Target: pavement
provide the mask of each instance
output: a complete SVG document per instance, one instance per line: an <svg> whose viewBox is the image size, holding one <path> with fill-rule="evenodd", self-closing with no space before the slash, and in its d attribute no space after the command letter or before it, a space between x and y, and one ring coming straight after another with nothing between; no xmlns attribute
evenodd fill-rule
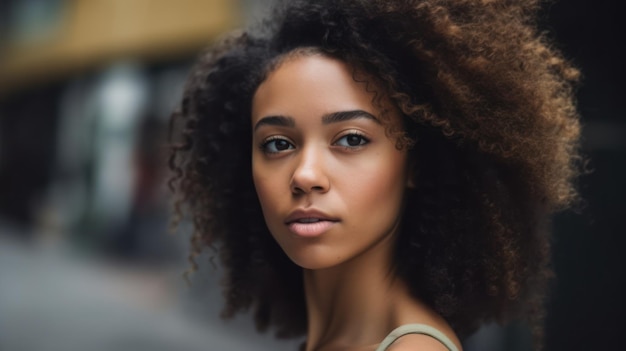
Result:
<svg viewBox="0 0 626 351"><path fill-rule="evenodd" d="M279 341L270 334L255 333L250 317L245 315L227 323L218 318L223 301L218 286L218 274L211 275L197 288L188 288L181 276L185 265L163 268L135 268L116 263L104 263L70 254L66 248L27 245L0 233L0 351L107 351L178 350L182 351L233 350L267 350L277 351L297 350L301 340Z"/></svg>

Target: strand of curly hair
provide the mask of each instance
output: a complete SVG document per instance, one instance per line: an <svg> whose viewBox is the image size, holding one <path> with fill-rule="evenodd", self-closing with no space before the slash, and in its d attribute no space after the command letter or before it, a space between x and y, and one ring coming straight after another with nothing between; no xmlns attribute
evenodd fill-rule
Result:
<svg viewBox="0 0 626 351"><path fill-rule="evenodd" d="M237 34L203 54L192 72L180 108L172 117L172 144L170 188L180 196L175 205L174 223L190 211L194 225L190 258L193 269L197 268L195 259L205 247L216 247L226 271L225 291L227 303L225 317L254 306L258 329L275 326L279 336L299 335L306 330L306 314L300 270L282 253L265 226L251 178L250 106L255 89L287 53L305 48L343 60L353 67L355 80L364 82L370 91L381 91L374 101L388 97L405 116L404 130L388 130L401 147L409 148L415 167L415 190L410 190L396 249L395 272L409 284L413 293L447 319L461 338L472 333L485 321L525 318L532 327L537 345L541 345L543 306L550 269L550 215L579 201L575 185L582 161L579 150L580 124L573 97L579 74L537 28L535 19L541 4L538 0L441 0L389 1L285 1L280 12L260 28Z"/></svg>

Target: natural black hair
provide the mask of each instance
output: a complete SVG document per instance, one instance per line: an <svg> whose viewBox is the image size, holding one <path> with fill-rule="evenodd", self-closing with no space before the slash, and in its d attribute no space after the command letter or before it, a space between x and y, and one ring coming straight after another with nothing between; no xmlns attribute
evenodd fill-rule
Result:
<svg viewBox="0 0 626 351"><path fill-rule="evenodd" d="M262 330L273 325L280 336L300 335L307 329L301 268L289 261L266 228L251 176L251 104L256 88L287 54L305 48L344 61L354 69L354 77L379 93L375 99L387 98L403 115L405 129L389 133L398 139L398 147L410 148L414 188L407 190L406 205L394 257L395 273L408 284L413 294L447 319L461 339L476 330L481 323L493 320L504 322L519 318L529 320L539 341L546 284L550 276L550 215L576 203L575 179L579 172L579 122L572 93L579 74L537 28L535 19L541 3L536 0L326 0L318 1L285 1L277 12L261 26L232 35L203 53L191 74L179 109L172 117L173 144L170 167L174 173L169 185L179 194L175 212L178 218L188 209L194 222L191 261L206 247L216 247L226 271L226 316L253 307L258 328Z"/></svg>

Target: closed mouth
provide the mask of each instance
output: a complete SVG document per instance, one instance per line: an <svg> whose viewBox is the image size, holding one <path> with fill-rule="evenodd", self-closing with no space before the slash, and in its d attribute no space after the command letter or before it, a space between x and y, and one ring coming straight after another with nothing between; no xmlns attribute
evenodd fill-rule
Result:
<svg viewBox="0 0 626 351"><path fill-rule="evenodd" d="M323 218L302 218L287 222L287 224L294 223L301 223L305 224L310 223L316 223L322 221L327 221L336 222L333 220L331 220Z"/></svg>
<svg viewBox="0 0 626 351"><path fill-rule="evenodd" d="M290 214L285 220L285 224L297 223L306 224L316 223L324 221L333 222L338 222L339 220L320 211L315 209L297 209Z"/></svg>
<svg viewBox="0 0 626 351"><path fill-rule="evenodd" d="M308 237L310 238L319 236L331 229L337 221L333 221L325 219L317 218L299 218L299 219L288 222L287 225L290 231L294 234L299 237Z"/></svg>

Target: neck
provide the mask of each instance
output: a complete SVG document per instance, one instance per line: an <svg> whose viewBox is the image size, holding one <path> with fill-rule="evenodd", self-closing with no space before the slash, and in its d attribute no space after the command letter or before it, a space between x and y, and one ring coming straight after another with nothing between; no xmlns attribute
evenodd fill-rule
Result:
<svg viewBox="0 0 626 351"><path fill-rule="evenodd" d="M361 255L339 265L323 270L304 270L304 283L308 316L308 330L307 351L336 348L344 348L348 345L377 345L398 321L398 306L410 298L405 285L391 273L391 264L393 237L389 236Z"/></svg>

